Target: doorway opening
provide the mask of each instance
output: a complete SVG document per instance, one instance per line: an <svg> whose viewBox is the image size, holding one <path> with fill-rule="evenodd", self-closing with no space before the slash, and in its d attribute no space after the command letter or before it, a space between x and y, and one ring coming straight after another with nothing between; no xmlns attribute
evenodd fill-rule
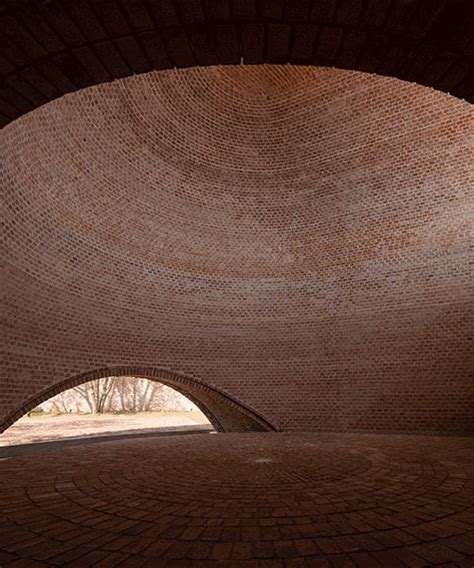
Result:
<svg viewBox="0 0 474 568"><path fill-rule="evenodd" d="M181 432L185 433L208 432L215 430L209 420L196 404L184 395L171 387L158 381L140 377L126 376L109 376L88 381L64 390L39 404L18 420L0 436L0 446L7 446L52 441L91 438L142 436L158 433Z"/></svg>

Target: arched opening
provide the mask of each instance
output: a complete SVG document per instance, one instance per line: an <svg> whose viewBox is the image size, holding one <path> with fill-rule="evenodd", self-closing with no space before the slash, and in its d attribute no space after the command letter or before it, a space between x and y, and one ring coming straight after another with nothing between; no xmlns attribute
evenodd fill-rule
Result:
<svg viewBox="0 0 474 568"><path fill-rule="evenodd" d="M21 418L51 399L68 391L79 388L82 398L88 398L83 388L91 382L120 377L132 377L136 380L143 380L165 386L184 397L194 407L206 417L207 421L217 432L275 431L275 427L255 412L216 388L210 387L192 378L165 370L139 367L99 368L98 369L81 374L59 383L45 390L29 400L18 410L9 416L0 427L2 432ZM96 401L84 402L92 410L96 404L102 404L100 392L95 395L89 394L89 398L96 396ZM110 388L110 382L105 384L106 390Z"/></svg>
<svg viewBox="0 0 474 568"><path fill-rule="evenodd" d="M201 433L215 431L206 415L188 398L173 388L155 380L130 376L111 376L92 380L62 391L38 405L9 427L0 437L0 447L40 442L61 441L100 441L111 438L116 439L127 437L141 437L153 434L186 433Z"/></svg>

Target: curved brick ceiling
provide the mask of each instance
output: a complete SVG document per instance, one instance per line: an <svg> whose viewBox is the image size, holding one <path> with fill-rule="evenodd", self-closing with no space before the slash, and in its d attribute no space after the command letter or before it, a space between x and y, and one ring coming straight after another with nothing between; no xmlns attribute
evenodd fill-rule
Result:
<svg viewBox="0 0 474 568"><path fill-rule="evenodd" d="M249 63L286 63L331 66L388 75L429 86L474 102L473 38L474 28L474 6L470 0L293 0L132 0L1 0L0 5L0 74L0 124L4 124L48 101L69 92L98 83L156 69L202 65Z"/></svg>
<svg viewBox="0 0 474 568"><path fill-rule="evenodd" d="M154 72L82 90L41 107L3 128L3 154L5 295L3 321L7 348L0 401L0 416L11 416L42 392L72 377L106 367L153 367L176 372L213 387L281 429L472 432L472 283L467 262L472 222L472 108L467 102L421 86L359 72L311 67L273 66L228 66Z"/></svg>

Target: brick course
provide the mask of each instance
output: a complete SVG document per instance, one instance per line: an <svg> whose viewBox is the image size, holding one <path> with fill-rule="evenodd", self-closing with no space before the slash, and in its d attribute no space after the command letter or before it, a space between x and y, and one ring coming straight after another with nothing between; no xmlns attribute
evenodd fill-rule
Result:
<svg viewBox="0 0 474 568"><path fill-rule="evenodd" d="M279 430L474 433L472 272L467 261L472 238L472 107L466 102L428 88L366 73L323 68L282 66L230 66L154 72L85 89L53 101L9 124L2 132L3 237L2 332L6 340L0 388L0 422L5 427L46 393L103 369L125 368L128 375L146 367L154 377L163 371L215 391Z"/></svg>

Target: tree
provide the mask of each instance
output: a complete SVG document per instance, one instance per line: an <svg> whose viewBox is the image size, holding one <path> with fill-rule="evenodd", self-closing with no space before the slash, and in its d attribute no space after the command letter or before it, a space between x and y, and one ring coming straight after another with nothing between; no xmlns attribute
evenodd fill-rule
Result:
<svg viewBox="0 0 474 568"><path fill-rule="evenodd" d="M114 383L114 397L113 404L115 409L119 404L120 411L139 412L147 411L151 410L155 394L163 388L163 385L157 383L149 380L131 377L122 377Z"/></svg>
<svg viewBox="0 0 474 568"><path fill-rule="evenodd" d="M101 379L95 380L76 387L73 389L86 401L91 413L96 414L104 413L108 408L109 399L114 387L117 377L109 377Z"/></svg>
<svg viewBox="0 0 474 568"><path fill-rule="evenodd" d="M93 414L99 414L107 412L143 412L161 410L175 410L188 409L189 403L178 393L169 387L153 380L128 376L126 377L110 377L94 380L67 390L44 402L41 406L44 411L49 412L53 411L59 414L73 412L89 412Z"/></svg>

